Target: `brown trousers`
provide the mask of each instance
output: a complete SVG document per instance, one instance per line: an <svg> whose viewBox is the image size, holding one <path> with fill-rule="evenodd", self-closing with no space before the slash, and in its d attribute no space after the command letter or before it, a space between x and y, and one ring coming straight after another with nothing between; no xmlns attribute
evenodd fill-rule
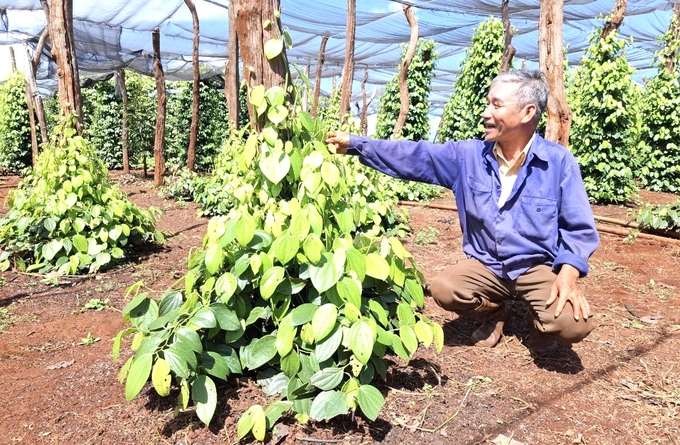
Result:
<svg viewBox="0 0 680 445"><path fill-rule="evenodd" d="M557 276L549 266L541 265L531 268L516 280L502 279L498 277L475 259L466 259L436 275L429 287L429 291L436 302L444 309L455 312L462 317L484 322L496 318L502 303L507 300L521 300L529 305L528 322L533 324L538 330L565 344L577 343L586 337L594 327L593 320L574 320L571 304L567 303L561 315L555 319L555 303L546 307L545 303L549 298L551 287Z"/></svg>

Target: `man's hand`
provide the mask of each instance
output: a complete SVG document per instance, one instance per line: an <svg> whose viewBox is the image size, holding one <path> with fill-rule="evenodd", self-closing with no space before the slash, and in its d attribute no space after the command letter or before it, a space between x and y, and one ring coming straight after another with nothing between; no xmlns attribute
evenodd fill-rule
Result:
<svg viewBox="0 0 680 445"><path fill-rule="evenodd" d="M546 307L556 302L555 318L559 317L568 301L572 304L574 319L578 321L581 316L586 321L590 314L590 310L588 302L581 288L578 283L578 279L580 274L578 270L569 264L563 264L552 286L550 296L546 303Z"/></svg>
<svg viewBox="0 0 680 445"><path fill-rule="evenodd" d="M326 143L333 146L336 154L346 154L349 144L349 133L340 131L329 131L327 134Z"/></svg>

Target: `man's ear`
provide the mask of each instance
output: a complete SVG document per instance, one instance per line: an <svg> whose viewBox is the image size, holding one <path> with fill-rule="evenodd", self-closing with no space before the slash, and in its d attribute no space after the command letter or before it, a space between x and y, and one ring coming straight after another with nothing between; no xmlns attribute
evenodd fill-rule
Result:
<svg viewBox="0 0 680 445"><path fill-rule="evenodd" d="M535 104L530 104L526 106L525 106L522 112L522 123L528 123L530 122L536 117L537 113L537 108Z"/></svg>

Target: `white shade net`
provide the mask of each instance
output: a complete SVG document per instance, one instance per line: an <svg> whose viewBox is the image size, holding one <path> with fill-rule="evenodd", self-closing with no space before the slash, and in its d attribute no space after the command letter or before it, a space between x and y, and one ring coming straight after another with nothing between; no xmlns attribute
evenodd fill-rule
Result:
<svg viewBox="0 0 680 445"><path fill-rule="evenodd" d="M354 100L360 101L360 83L367 69L369 73L367 88L380 88L396 74L402 45L409 41L410 30L402 9L405 3L415 8L421 37L436 40L439 55L431 100L435 115L448 99L457 72L476 27L491 16L501 17L501 0L357 0ZM118 0L96 1L74 0L74 32L78 63L82 77L107 73L124 67L145 74L153 75L151 31L157 27L160 31L161 56L167 78L171 80L192 79L192 61L193 24L190 12L183 0ZM310 76L314 76L322 36L329 36L323 68L324 94L330 94L330 78L340 75L344 64L347 11L346 0L281 0L281 22L291 36L294 46L288 50L289 61L300 66L309 65ZM668 0L628 0L626 17L619 33L634 40L627 50L628 61L638 69L635 79L656 74L651 65L654 53L660 49L657 39L669 28L674 3ZM206 77L223 73L227 54L229 0L195 0L200 24L200 72ZM577 64L589 45L588 37L614 8L614 0L564 0L564 40L570 65ZM46 26L46 18L39 0L0 0L0 44L26 43L33 49ZM538 68L538 24L540 0L509 0L509 18L516 32L512 42L516 50L515 67L525 62L528 68ZM43 88L54 88L55 65L49 60L49 47L44 53L37 75Z"/></svg>

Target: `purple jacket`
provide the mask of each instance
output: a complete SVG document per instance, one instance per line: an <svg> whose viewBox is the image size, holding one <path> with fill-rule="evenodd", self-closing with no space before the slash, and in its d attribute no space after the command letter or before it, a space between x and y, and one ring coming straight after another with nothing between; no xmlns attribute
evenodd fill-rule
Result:
<svg viewBox="0 0 680 445"><path fill-rule="evenodd" d="M501 190L498 164L492 152L494 143L477 140L460 141L435 144L425 141L387 141L351 136L347 154L359 155L363 164L394 177L444 186L454 191L463 235L463 249L468 258L476 258L499 277L514 280L531 267L541 264L550 265L557 272L562 264L570 264L579 270L582 277L588 273L588 260L600 243L592 212L576 160L566 148L546 140L537 134L508 199L502 207L497 206Z"/></svg>

